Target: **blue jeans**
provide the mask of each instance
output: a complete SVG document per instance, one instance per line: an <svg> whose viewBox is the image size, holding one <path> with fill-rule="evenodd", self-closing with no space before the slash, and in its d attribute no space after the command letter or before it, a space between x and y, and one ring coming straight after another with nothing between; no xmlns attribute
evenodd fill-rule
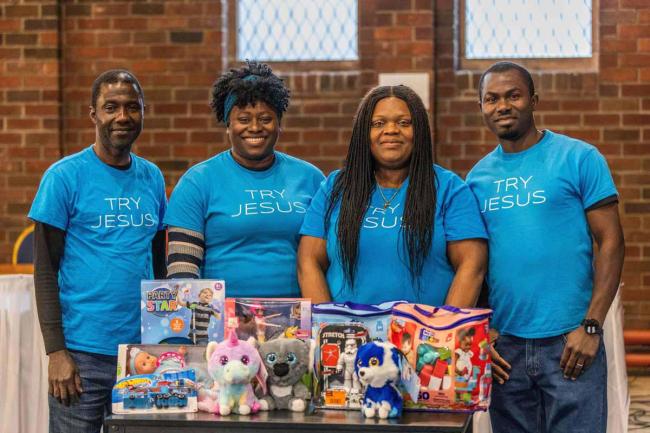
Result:
<svg viewBox="0 0 650 433"><path fill-rule="evenodd" d="M502 386L494 380L489 411L494 433L514 433L518 432L535 433L605 433L607 421L607 372L606 357L602 337L598 352L592 364L575 380L565 379L559 363L566 341L566 335L556 337L536 339L524 339L512 336L500 336L495 349L512 367L508 380Z"/></svg>
<svg viewBox="0 0 650 433"><path fill-rule="evenodd" d="M110 414L111 400L111 392L116 380L117 357L76 351L68 351L76 364L80 374L83 392L78 401L67 407L50 395L48 399L50 413L49 418L49 433L83 433L100 432L105 416Z"/></svg>

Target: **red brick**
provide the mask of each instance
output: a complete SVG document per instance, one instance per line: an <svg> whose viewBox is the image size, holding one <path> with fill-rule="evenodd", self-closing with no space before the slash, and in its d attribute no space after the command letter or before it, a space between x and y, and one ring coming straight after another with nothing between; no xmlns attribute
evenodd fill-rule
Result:
<svg viewBox="0 0 650 433"><path fill-rule="evenodd" d="M616 114L588 114L584 116L584 122L586 125L599 126L605 126L620 125L620 115Z"/></svg>
<svg viewBox="0 0 650 433"><path fill-rule="evenodd" d="M648 2L645 0L619 0L619 4L621 8L648 8Z"/></svg>
<svg viewBox="0 0 650 433"><path fill-rule="evenodd" d="M19 19L0 19L0 31L17 31L21 30L21 20Z"/></svg>
<svg viewBox="0 0 650 433"><path fill-rule="evenodd" d="M650 54L623 54L618 57L620 57L619 64L622 66L650 66Z"/></svg>
<svg viewBox="0 0 650 433"><path fill-rule="evenodd" d="M429 12L421 12L417 13L396 13L396 25L399 26L424 27L433 27L433 14Z"/></svg>
<svg viewBox="0 0 650 433"><path fill-rule="evenodd" d="M623 125L628 126L637 125L641 126L645 126L650 125L650 114L623 114Z"/></svg>
<svg viewBox="0 0 650 433"><path fill-rule="evenodd" d="M571 114L546 114L543 116L544 124L552 125L575 125L579 124L580 120L580 116Z"/></svg>
<svg viewBox="0 0 650 433"><path fill-rule="evenodd" d="M6 5L4 8L4 12L5 16L12 18L18 17L19 18L30 17L34 17L39 15L39 11L38 6L32 5Z"/></svg>
<svg viewBox="0 0 650 433"><path fill-rule="evenodd" d="M582 112L587 111L598 111L599 107L599 100L577 99L579 100L568 100L560 102L561 111L578 111Z"/></svg>
<svg viewBox="0 0 650 433"><path fill-rule="evenodd" d="M650 84L624 84L621 89L623 96L637 96L635 97L644 96L650 96Z"/></svg>
<svg viewBox="0 0 650 433"><path fill-rule="evenodd" d="M413 33L411 27L379 27L374 29L373 35L375 39L382 40L395 40L406 41L410 40Z"/></svg>
<svg viewBox="0 0 650 433"><path fill-rule="evenodd" d="M77 19L76 21L78 29L84 30L107 29L109 28L109 19L103 18L91 18L89 19Z"/></svg>
<svg viewBox="0 0 650 433"><path fill-rule="evenodd" d="M636 81L638 77L638 69L634 68L602 68L600 74L603 81L623 82Z"/></svg>
<svg viewBox="0 0 650 433"><path fill-rule="evenodd" d="M606 129L604 132L604 139L607 141L626 141L639 140L640 136L640 131L637 129Z"/></svg>
<svg viewBox="0 0 650 433"><path fill-rule="evenodd" d="M620 38L625 39L631 39L641 37L650 37L650 26L644 25L640 25L627 24L623 25L618 25L618 34Z"/></svg>

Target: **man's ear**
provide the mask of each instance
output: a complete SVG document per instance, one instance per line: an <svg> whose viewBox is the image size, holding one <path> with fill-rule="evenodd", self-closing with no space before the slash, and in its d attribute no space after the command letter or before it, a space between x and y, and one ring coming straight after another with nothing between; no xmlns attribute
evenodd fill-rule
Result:
<svg viewBox="0 0 650 433"><path fill-rule="evenodd" d="M537 93L536 93L532 96L531 100L531 104L533 111L535 111L538 103L539 103L539 97Z"/></svg>
<svg viewBox="0 0 650 433"><path fill-rule="evenodd" d="M89 109L89 117L90 117L93 124L95 124L97 123L96 114L96 108L92 106L90 106Z"/></svg>

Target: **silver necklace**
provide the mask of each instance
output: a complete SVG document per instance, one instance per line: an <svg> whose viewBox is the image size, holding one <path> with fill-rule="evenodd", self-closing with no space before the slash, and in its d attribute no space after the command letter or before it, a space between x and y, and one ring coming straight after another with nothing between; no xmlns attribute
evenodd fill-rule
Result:
<svg viewBox="0 0 650 433"><path fill-rule="evenodd" d="M383 208L386 209L389 207L392 201L400 191L401 187L397 188L390 198L386 198L381 187L377 181L377 187L384 202Z"/></svg>

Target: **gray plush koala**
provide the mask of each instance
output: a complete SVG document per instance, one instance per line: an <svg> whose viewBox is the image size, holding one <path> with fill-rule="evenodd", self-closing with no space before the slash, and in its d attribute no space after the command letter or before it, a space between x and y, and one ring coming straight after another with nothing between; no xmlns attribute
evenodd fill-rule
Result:
<svg viewBox="0 0 650 433"><path fill-rule="evenodd" d="M288 409L300 413L306 409L306 401L309 397L309 392L306 386L300 382L303 375L312 369L313 342L309 340L292 339L281 337L261 344L259 352L268 373L267 383L269 395L261 397L268 402L269 410L278 409Z"/></svg>

